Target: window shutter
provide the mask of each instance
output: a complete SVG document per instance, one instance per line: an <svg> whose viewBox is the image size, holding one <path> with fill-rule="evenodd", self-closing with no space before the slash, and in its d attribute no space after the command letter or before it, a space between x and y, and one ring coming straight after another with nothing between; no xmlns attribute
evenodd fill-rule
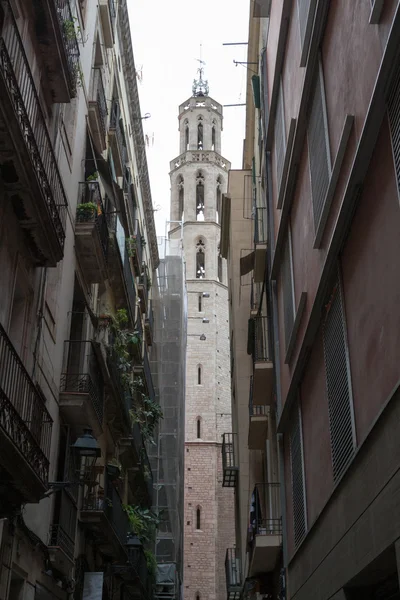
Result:
<svg viewBox="0 0 400 600"><path fill-rule="evenodd" d="M282 82L281 80L279 89L275 120L275 130L274 130L276 154L277 189L277 194L279 195L283 171L286 147L285 125L284 120L284 114L283 93Z"/></svg>
<svg viewBox="0 0 400 600"><path fill-rule="evenodd" d="M294 406L292 426L290 432L290 458L291 464L292 494L294 533L295 546L297 547L305 535L307 528L305 492L304 469L303 444L302 435L300 404Z"/></svg>
<svg viewBox="0 0 400 600"><path fill-rule="evenodd" d="M328 144L325 100L322 69L321 61L319 61L310 115L309 115L307 132L311 181L311 186L315 229L317 230L320 220L329 183L331 166L330 163L330 156Z"/></svg>
<svg viewBox="0 0 400 600"><path fill-rule="evenodd" d="M252 82L253 96L255 108L259 109L261 108L261 104L260 83L260 77L257 75L253 75L251 79Z"/></svg>
<svg viewBox="0 0 400 600"><path fill-rule="evenodd" d="M298 0L298 9L299 21L301 44L301 53L300 66L302 67L306 66L313 24L316 5L316 0Z"/></svg>
<svg viewBox="0 0 400 600"><path fill-rule="evenodd" d="M295 315L294 298L293 278L292 269L292 261L291 246L290 231L289 229L287 236L283 253L281 270L283 293L283 304L285 336L285 347L288 348L290 338L293 328Z"/></svg>
<svg viewBox="0 0 400 600"><path fill-rule="evenodd" d="M355 435L350 374L347 346L346 330L339 273L331 296L327 304L325 318L323 324L323 339L329 414L332 459L334 480L336 481L341 475L351 459L355 448Z"/></svg>
<svg viewBox="0 0 400 600"><path fill-rule="evenodd" d="M388 101L388 110L390 127L392 144L393 156L395 168L398 190L400 193L400 67L397 71L393 86Z"/></svg>

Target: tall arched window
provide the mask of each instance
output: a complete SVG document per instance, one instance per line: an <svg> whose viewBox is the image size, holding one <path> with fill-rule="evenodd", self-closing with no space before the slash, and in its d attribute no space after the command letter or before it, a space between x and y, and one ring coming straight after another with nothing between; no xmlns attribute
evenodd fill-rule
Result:
<svg viewBox="0 0 400 600"><path fill-rule="evenodd" d="M203 279L205 278L205 245L203 239L200 239L196 246L196 278Z"/></svg>
<svg viewBox="0 0 400 600"><path fill-rule="evenodd" d="M220 247L219 245L217 250L218 254L217 258L218 264L218 281L222 283L223 283L223 276L222 261L222 257L220 253Z"/></svg>
<svg viewBox="0 0 400 600"><path fill-rule="evenodd" d="M221 198L222 178L218 175L216 186L216 222L220 224L221 206Z"/></svg>
<svg viewBox="0 0 400 600"><path fill-rule="evenodd" d="M177 183L178 187L178 219L181 220L184 209L184 180L182 176L180 176Z"/></svg>
<svg viewBox="0 0 400 600"><path fill-rule="evenodd" d="M201 509L198 507L196 511L196 529L200 530L201 528Z"/></svg>
<svg viewBox="0 0 400 600"><path fill-rule="evenodd" d="M188 122L189 121L185 120L185 149L186 151L189 150L189 129Z"/></svg>
<svg viewBox="0 0 400 600"><path fill-rule="evenodd" d="M197 370L197 381L198 385L201 385L202 381L202 370L201 365L198 365Z"/></svg>
<svg viewBox="0 0 400 600"><path fill-rule="evenodd" d="M200 115L199 120L198 127L197 144L197 148L198 150L202 150L203 148L203 129L202 118Z"/></svg>
<svg viewBox="0 0 400 600"><path fill-rule="evenodd" d="M196 178L196 221L204 221L204 176L200 171Z"/></svg>
<svg viewBox="0 0 400 600"><path fill-rule="evenodd" d="M216 134L215 127L213 124L212 129L212 133L211 150L214 151L215 151L215 146Z"/></svg>
<svg viewBox="0 0 400 600"><path fill-rule="evenodd" d="M197 430L196 435L197 433L197 438L200 439L201 437L201 422L200 418L197 418L197 420L196 424Z"/></svg>

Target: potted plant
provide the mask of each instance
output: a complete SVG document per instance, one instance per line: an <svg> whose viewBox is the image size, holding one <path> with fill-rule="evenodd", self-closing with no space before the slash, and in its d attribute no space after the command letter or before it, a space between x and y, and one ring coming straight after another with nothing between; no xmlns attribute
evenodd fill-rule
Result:
<svg viewBox="0 0 400 600"><path fill-rule="evenodd" d="M91 201L87 203L78 204L77 208L76 219L78 222L88 222L94 220L97 212L97 205Z"/></svg>

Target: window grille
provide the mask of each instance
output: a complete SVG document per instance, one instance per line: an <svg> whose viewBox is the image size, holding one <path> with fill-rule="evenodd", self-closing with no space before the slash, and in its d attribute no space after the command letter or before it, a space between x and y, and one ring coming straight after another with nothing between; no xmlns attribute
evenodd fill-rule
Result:
<svg viewBox="0 0 400 600"><path fill-rule="evenodd" d="M323 325L323 339L327 389L333 472L334 481L338 480L347 466L353 455L355 447L355 434L349 361L347 347L346 330L339 273L338 273L334 288L326 306L326 313Z"/></svg>
<svg viewBox="0 0 400 600"><path fill-rule="evenodd" d="M322 68L321 60L320 59L317 69L314 92L311 107L311 111L309 115L307 132L311 181L311 187L313 208L315 229L317 230L323 210L326 194L329 184L331 168L329 146L327 131L327 125L325 99Z"/></svg>
<svg viewBox="0 0 400 600"><path fill-rule="evenodd" d="M288 348L293 328L295 316L294 291L292 265L292 256L290 230L289 229L286 240L282 260L282 276L283 298L284 317L285 337L285 347Z"/></svg>
<svg viewBox="0 0 400 600"><path fill-rule="evenodd" d="M274 134L275 138L276 158L277 191L277 195L279 195L283 171L286 147L285 125L284 118L283 88L283 87L281 79L279 89L275 120L275 125Z"/></svg>
<svg viewBox="0 0 400 600"><path fill-rule="evenodd" d="M300 403L294 407L293 419L290 434L290 459L291 463L292 495L294 531L294 536L295 546L297 547L303 538L307 530L306 504L305 497L304 462Z"/></svg>
<svg viewBox="0 0 400 600"><path fill-rule="evenodd" d="M400 68L398 68L396 74L390 95L388 101L388 109L390 128L392 145L393 157L395 168L398 191L400 192Z"/></svg>

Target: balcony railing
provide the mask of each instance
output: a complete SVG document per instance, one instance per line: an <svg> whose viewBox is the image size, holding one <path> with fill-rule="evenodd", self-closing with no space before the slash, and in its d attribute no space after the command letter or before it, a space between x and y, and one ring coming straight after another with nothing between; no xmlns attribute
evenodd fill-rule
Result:
<svg viewBox="0 0 400 600"><path fill-rule="evenodd" d="M265 316L257 316L249 319L248 326L248 347L247 351L252 357L254 362L271 361L271 354L269 340L269 317Z"/></svg>
<svg viewBox="0 0 400 600"><path fill-rule="evenodd" d="M13 16L10 13L11 25L3 30L3 37L0 37L0 71L9 95L28 154L40 188L49 217L53 226L62 252L65 238L65 226L67 210L67 200L56 160L30 67L18 29Z"/></svg>
<svg viewBox="0 0 400 600"><path fill-rule="evenodd" d="M254 281L254 277L252 277L251 283L251 287L250 304L251 310L255 310L253 311L259 310L262 300L262 285L261 283L257 283Z"/></svg>
<svg viewBox="0 0 400 600"><path fill-rule="evenodd" d="M132 408L132 397L130 391L125 384L120 367L120 360L117 353L110 344L107 353L107 365L114 385L119 398L119 401L122 408L125 422L130 426L131 420L130 412Z"/></svg>
<svg viewBox="0 0 400 600"><path fill-rule="evenodd" d="M233 433L223 433L222 453L223 473L223 487L234 487L236 486L239 468L239 464L237 452L237 434Z"/></svg>
<svg viewBox="0 0 400 600"><path fill-rule="evenodd" d="M49 546L60 548L73 562L74 556L74 551L75 545L74 541L66 532L61 525L57 524L52 524L50 532L50 537Z"/></svg>
<svg viewBox="0 0 400 600"><path fill-rule="evenodd" d="M123 507L120 496L111 482L106 482L105 489L101 490L99 485L91 489L90 493L87 493L83 501L82 511L89 512L95 511L101 512L105 515L121 545L125 546L128 534L131 529L129 519L127 514Z"/></svg>
<svg viewBox="0 0 400 600"><path fill-rule="evenodd" d="M3 328L0 323L0 426L3 431L11 440L35 473L44 484L47 482L51 441L52 420L46 408L43 400Z"/></svg>
<svg viewBox="0 0 400 600"><path fill-rule="evenodd" d="M226 552L225 565L227 596L227 600L239 600L242 588L242 584L241 563L239 550L236 548L228 548Z"/></svg>
<svg viewBox="0 0 400 600"><path fill-rule="evenodd" d="M249 405L249 416L251 417L266 416L267 414L267 406L265 405L258 405L253 403L253 376L251 376L250 379Z"/></svg>
<svg viewBox="0 0 400 600"><path fill-rule="evenodd" d="M123 174L122 170L122 166L126 161L126 156L125 139L124 134L122 128L119 105L118 101L114 100L113 102L113 106L111 110L110 129L115 135L116 140L121 163L121 174Z"/></svg>
<svg viewBox="0 0 400 600"><path fill-rule="evenodd" d="M93 74L91 96L91 101L96 102L98 109L99 120L101 128L101 133L103 137L105 137L106 131L106 123L108 114L106 97L100 68L93 68Z"/></svg>
<svg viewBox="0 0 400 600"><path fill-rule="evenodd" d="M267 242L267 232L268 234L267 225L267 211L265 207L256 207L254 210L254 240L255 244L263 243Z"/></svg>
<svg viewBox="0 0 400 600"><path fill-rule="evenodd" d="M75 21L72 14L69 0L52 0L55 1L59 24L66 53L69 70L70 87L73 97L76 93L77 85L77 81L79 74L79 49L75 27Z"/></svg>
<svg viewBox="0 0 400 600"><path fill-rule="evenodd" d="M79 182L79 195L76 220L77 223L95 223L98 231L100 240L105 257L107 256L109 237L108 227L101 195L99 183L95 181L88 182ZM96 205L96 209L90 209L83 210L79 208L80 205L89 203Z"/></svg>
<svg viewBox="0 0 400 600"><path fill-rule="evenodd" d="M254 489L252 497L251 505L254 509L250 512L249 525L249 542L252 541L255 535L281 535L282 531L282 526L280 496L280 483L257 483Z"/></svg>
<svg viewBox="0 0 400 600"><path fill-rule="evenodd" d="M148 358L147 352L145 349L143 363L145 380L149 397L150 399L154 400L155 396L155 392L154 387L153 380L151 372L150 365Z"/></svg>
<svg viewBox="0 0 400 600"><path fill-rule="evenodd" d="M103 420L104 402L104 380L91 341L84 340L72 341L65 341L64 354L64 371L61 376L60 387L60 392L73 393L88 394L97 417L101 426Z"/></svg>

